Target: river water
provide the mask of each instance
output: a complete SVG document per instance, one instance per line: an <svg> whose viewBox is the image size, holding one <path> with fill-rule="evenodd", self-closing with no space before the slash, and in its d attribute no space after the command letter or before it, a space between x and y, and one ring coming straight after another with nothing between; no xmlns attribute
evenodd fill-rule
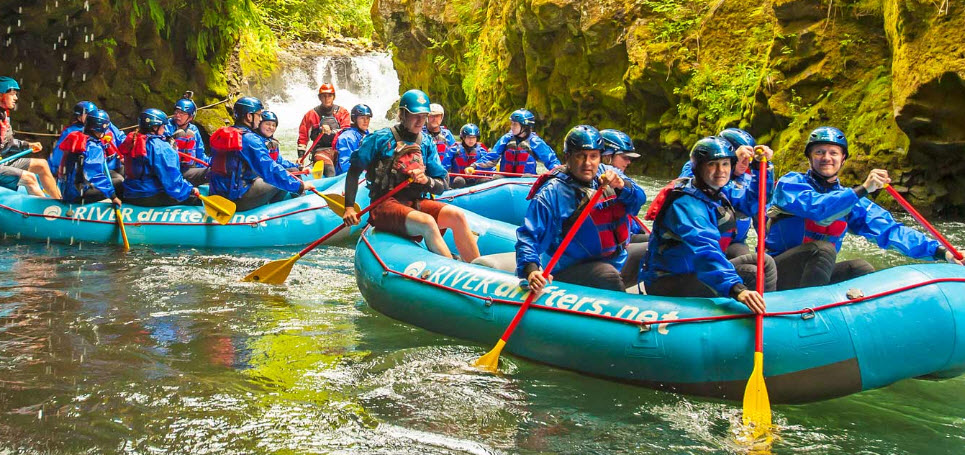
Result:
<svg viewBox="0 0 965 455"><path fill-rule="evenodd" d="M605 381L504 355L502 376L482 373L466 366L491 348L431 333L390 319L369 309L356 289L351 245L319 248L298 262L285 286L267 286L237 281L264 262L292 255L295 249L225 252L135 246L128 254L111 245L62 245L7 238L0 243L0 453L434 453L740 453L731 433L740 416L740 403L689 397ZM774 407L775 420L781 427L774 453L959 454L965 442L965 378L937 382L908 380L883 389L814 404ZM894 252L880 252L863 239L848 239L843 257L866 256L877 268L909 262ZM965 245L965 227L960 223L938 223L957 245ZM640 176L651 197L662 183Z"/></svg>

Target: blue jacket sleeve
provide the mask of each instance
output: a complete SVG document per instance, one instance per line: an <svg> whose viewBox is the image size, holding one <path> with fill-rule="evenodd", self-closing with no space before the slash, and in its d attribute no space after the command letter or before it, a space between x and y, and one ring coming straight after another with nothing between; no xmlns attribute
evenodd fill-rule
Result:
<svg viewBox="0 0 965 455"><path fill-rule="evenodd" d="M623 189L619 191L617 199L625 205L628 214L633 215L638 214L640 210L647 200L645 192L642 187L638 186L633 180L629 178L622 172L614 168L619 176L623 179L625 185Z"/></svg>
<svg viewBox="0 0 965 455"><path fill-rule="evenodd" d="M849 230L856 235L860 235L874 242L882 249L895 249L907 256L918 259L934 259L935 250L941 245L938 241L931 239L918 231L907 227L895 220L889 212L868 199L863 198L852 211L849 220Z"/></svg>
<svg viewBox="0 0 965 455"><path fill-rule="evenodd" d="M832 221L845 215L851 211L859 201L859 197L852 189L848 188L822 193L817 191L809 184L799 178L800 174L792 173L781 178L777 184L772 202L774 206L792 215L819 221Z"/></svg>
<svg viewBox="0 0 965 455"><path fill-rule="evenodd" d="M339 135L336 144L336 149L338 153L338 158L336 168L338 172L343 173L348 171L350 164L351 156L354 150L358 148L358 140L356 134L352 134L351 130Z"/></svg>
<svg viewBox="0 0 965 455"><path fill-rule="evenodd" d="M189 124L189 126L194 135L196 145L194 151L194 155L195 157L204 161L210 165L210 159L207 154L205 149L204 142L202 138L199 130L195 124Z"/></svg>
<svg viewBox="0 0 965 455"><path fill-rule="evenodd" d="M561 165L561 164L554 150L541 138L534 135L531 141L532 146L532 150L538 159L546 166L547 170L551 170L556 167Z"/></svg>
<svg viewBox="0 0 965 455"><path fill-rule="evenodd" d="M84 161L84 172L86 180L95 188L96 188L109 198L113 198L115 194L114 188L109 176L103 148L100 144L95 141L88 141L88 145Z"/></svg>
<svg viewBox="0 0 965 455"><path fill-rule="evenodd" d="M114 146L119 147L123 143L127 136L126 134L112 123L110 123L109 128L113 137ZM200 135L199 138L200 141Z"/></svg>
<svg viewBox="0 0 965 455"><path fill-rule="evenodd" d="M531 200L522 224L517 230L516 257L517 261L516 274L519 278L527 278L524 271L527 264L534 263L542 268L541 255L548 250L552 241L558 234L561 228L561 221L557 219L557 211L552 208L551 201L546 200L546 190Z"/></svg>
<svg viewBox="0 0 965 455"><path fill-rule="evenodd" d="M482 154L477 160L475 167L483 169L494 168L498 163L502 155L505 151L507 145L512 136L511 132L506 134L507 135L502 136L492 148L487 152Z"/></svg>
<svg viewBox="0 0 965 455"><path fill-rule="evenodd" d="M447 144L448 146L452 146L456 141L453 134L451 132L448 128L446 128L442 131L444 131L444 135L446 138Z"/></svg>
<svg viewBox="0 0 965 455"><path fill-rule="evenodd" d="M296 193L301 192L301 181L290 174L278 163L272 160L264 143L260 136L254 133L248 133L243 135L243 145L241 153L254 171L267 183L278 188L289 192Z"/></svg>
<svg viewBox="0 0 965 455"><path fill-rule="evenodd" d="M170 144L160 139L153 139L151 142L154 148L154 158L151 164L153 169L164 187L164 192L179 202L189 197L194 187L189 183L184 180L180 170L180 161L176 152Z"/></svg>
<svg viewBox="0 0 965 455"><path fill-rule="evenodd" d="M359 148L351 153L350 164L353 165L357 164L363 169L367 169L370 164L378 155L380 145L378 139L381 135L377 134L370 134L363 138L360 143Z"/></svg>
<svg viewBox="0 0 965 455"><path fill-rule="evenodd" d="M421 139L421 146L426 166L426 175L433 178L448 180L448 170L442 165L434 143L426 134L422 134Z"/></svg>
<svg viewBox="0 0 965 455"><path fill-rule="evenodd" d="M673 202L672 206L668 210L662 223L665 228L680 237L686 247L690 249L696 274L698 279L712 288L721 296L729 296L730 290L735 284L743 283L732 264L721 250L719 244L720 234L716 227L716 221L711 219L706 206L690 197L681 197Z"/></svg>

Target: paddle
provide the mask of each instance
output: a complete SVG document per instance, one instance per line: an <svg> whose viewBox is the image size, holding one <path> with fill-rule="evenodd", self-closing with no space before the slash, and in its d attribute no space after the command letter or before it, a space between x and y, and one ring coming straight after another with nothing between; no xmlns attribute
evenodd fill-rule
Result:
<svg viewBox="0 0 965 455"><path fill-rule="evenodd" d="M324 170L325 162L321 160L316 162L315 163L311 171L313 178L318 179L324 177Z"/></svg>
<svg viewBox="0 0 965 455"><path fill-rule="evenodd" d="M272 284L283 284L287 278L295 262L309 252L336 234L347 225L343 223L310 244L298 253L287 259L272 261L260 267L243 278L242 281L251 281ZM369 206L356 214L360 217L384 201L393 196L411 183L411 179L401 183L384 195L371 203ZM342 211L344 215L344 205Z"/></svg>
<svg viewBox="0 0 965 455"><path fill-rule="evenodd" d="M902 196L890 185L886 185L884 189L901 205L924 227L958 260L962 260L964 255L954 248L946 238L941 234Z"/></svg>
<svg viewBox="0 0 965 455"><path fill-rule="evenodd" d="M635 215L631 216L635 222L642 228L644 229L644 230L647 234L651 234L651 229L647 227L639 217Z"/></svg>
<svg viewBox="0 0 965 455"><path fill-rule="evenodd" d="M210 164L200 159L185 153L181 152L177 152L180 157L187 160L195 162L204 166L205 167L210 167Z"/></svg>
<svg viewBox="0 0 965 455"><path fill-rule="evenodd" d="M340 217L344 217L345 207L345 200L344 195L338 194L323 194L316 189L312 188L313 192L327 201L328 207ZM355 202L354 207L357 214L361 210L359 205Z"/></svg>
<svg viewBox="0 0 965 455"><path fill-rule="evenodd" d="M234 215L236 211L236 203L221 196L216 195L210 196L201 195L199 191L196 196L202 201L206 214L220 224L224 225L228 223Z"/></svg>
<svg viewBox="0 0 965 455"><path fill-rule="evenodd" d="M128 239L119 204L113 204L118 227L119 227L122 239L124 250L126 251L130 249L130 245Z"/></svg>
<svg viewBox="0 0 965 455"><path fill-rule="evenodd" d="M304 164L305 159L309 154L313 154L316 147L320 140L325 134L320 132L316 139L315 139L311 145L301 157L299 157L298 162L300 165Z"/></svg>
<svg viewBox="0 0 965 455"><path fill-rule="evenodd" d="M502 350L525 313L536 297L536 293L529 291L527 297L509 325L492 350L478 359L473 365L494 373L498 371L498 360ZM547 265L542 272L542 277L548 277L582 224L589 215L590 211L597 203L603 193L605 185L600 184L588 203L567 233Z"/></svg>
<svg viewBox="0 0 965 455"><path fill-rule="evenodd" d="M18 159L24 156L35 152L31 147L30 149L25 150L0 160L0 166L7 163Z"/></svg>
<svg viewBox="0 0 965 455"><path fill-rule="evenodd" d="M750 434L754 440L769 433L772 425L772 418L768 395L763 374L763 314L757 314L756 319L754 360L753 369L746 385L743 400L743 425L750 430ZM760 158L760 166L758 212L758 225L762 231L758 232L756 290L759 294L764 295L764 263L766 228L766 210L767 160L765 155Z"/></svg>
<svg viewBox="0 0 965 455"><path fill-rule="evenodd" d="M475 170L471 173L476 174L474 173L493 175L500 175L508 177L535 177L535 174L514 173L495 171Z"/></svg>

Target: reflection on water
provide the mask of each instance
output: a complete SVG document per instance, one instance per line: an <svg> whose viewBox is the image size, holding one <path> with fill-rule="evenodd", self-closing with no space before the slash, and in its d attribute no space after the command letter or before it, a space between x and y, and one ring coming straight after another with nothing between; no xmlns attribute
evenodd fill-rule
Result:
<svg viewBox="0 0 965 455"><path fill-rule="evenodd" d="M311 453L739 453L732 434L740 404L687 397L599 380L504 355L504 375L487 375L466 366L489 348L434 334L393 321L367 308L355 287L351 248L322 247L298 262L286 286L265 286L237 280L266 261L289 256L293 251L275 250L237 254L139 247L124 255L115 246L25 244L9 238L0 244L0 450L29 452L232 453L306 452ZM907 380L887 388L827 402L775 408L775 419L783 426L774 453L957 453L965 442L965 379L938 382ZM867 256L878 267L908 262L894 252L881 252L860 240L850 239L843 254ZM958 245L965 244L962 223L939 223ZM659 182L645 180L649 195L655 195Z"/></svg>

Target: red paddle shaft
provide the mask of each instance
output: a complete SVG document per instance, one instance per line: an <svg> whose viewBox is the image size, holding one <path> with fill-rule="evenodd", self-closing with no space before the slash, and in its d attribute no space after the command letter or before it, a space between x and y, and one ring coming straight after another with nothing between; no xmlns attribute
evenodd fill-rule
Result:
<svg viewBox="0 0 965 455"><path fill-rule="evenodd" d="M885 190L896 200L923 226L958 260L962 260L963 256L957 249L953 247L947 239L941 234L902 196L891 186L889 185L885 187Z"/></svg>
<svg viewBox="0 0 965 455"><path fill-rule="evenodd" d="M756 291L763 296L764 290L764 283L765 275L764 264L766 228L766 199L767 177L767 161L765 156L760 161L758 207L758 226L759 230L758 234L757 257L756 284ZM756 321L755 346L755 352L763 352L763 314L756 314Z"/></svg>
<svg viewBox="0 0 965 455"><path fill-rule="evenodd" d="M606 186L601 184L568 232L547 265L542 272L542 277L548 277L582 224L588 216L593 207L597 204ZM520 321L523 315L536 297L536 293L530 292L526 299L501 337L502 342L507 341Z"/></svg>
<svg viewBox="0 0 965 455"><path fill-rule="evenodd" d="M371 210L374 207L393 196L411 183L411 180L406 180L398 185L387 193L370 204L364 209L359 212L356 216L360 217ZM348 225L343 223L325 235L310 244L298 253L299 257L302 257L319 245L323 243L342 229Z"/></svg>

